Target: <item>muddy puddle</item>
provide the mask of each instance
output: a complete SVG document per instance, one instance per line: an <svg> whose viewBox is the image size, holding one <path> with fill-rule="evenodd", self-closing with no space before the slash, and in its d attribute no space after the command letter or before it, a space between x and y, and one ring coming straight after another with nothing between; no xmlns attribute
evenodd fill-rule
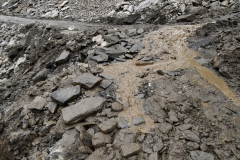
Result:
<svg viewBox="0 0 240 160"><path fill-rule="evenodd" d="M142 125L138 126L130 126L133 130L146 133L151 128L155 126L152 119L144 114L142 107L142 100L133 95L136 93L139 86L141 86L143 80L151 82L151 81L161 77L160 75L156 74L156 70L161 70L165 72L182 68L195 68L205 80L209 83L213 85L227 96L235 105L240 106L240 99L236 97L232 91L228 87L224 81L213 72L207 68L202 66L193 59L195 57L200 55L198 53L188 48L186 40L200 25L186 25L182 26L166 26L156 31L150 33L145 36L142 41L146 47L133 60L129 60L126 62L113 63L108 66L102 67L105 73L115 76L118 83L117 95L118 101L124 104L128 104L127 108L119 114L119 117L124 117L129 123L131 125L131 119L134 117L141 116L145 119L146 123ZM152 64L141 66L136 66L136 59L149 56L153 56L155 62ZM145 72L149 75L143 79L142 79L137 76L144 72ZM208 104L204 104L204 106L208 107Z"/></svg>

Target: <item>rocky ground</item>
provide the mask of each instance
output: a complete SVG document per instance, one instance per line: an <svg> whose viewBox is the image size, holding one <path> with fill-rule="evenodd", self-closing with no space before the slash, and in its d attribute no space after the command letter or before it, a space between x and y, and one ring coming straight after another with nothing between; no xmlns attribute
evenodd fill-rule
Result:
<svg viewBox="0 0 240 160"><path fill-rule="evenodd" d="M75 160L84 159L91 160L100 159L104 160L120 159L173 160L178 159L201 160L240 159L240 108L239 45L240 38L239 31L240 25L239 2L231 0L217 1L157 1L153 0L139 1L111 1L107 3L100 1L30 1L10 0L2 4L2 14L31 18L29 19L0 16L0 156L0 160L11 160L15 159L26 160ZM92 21L101 23L84 23L75 21ZM136 24L122 26L112 24ZM70 22L58 20L75 20ZM141 22L145 25L135 25ZM35 20L34 18L47 20Z"/></svg>

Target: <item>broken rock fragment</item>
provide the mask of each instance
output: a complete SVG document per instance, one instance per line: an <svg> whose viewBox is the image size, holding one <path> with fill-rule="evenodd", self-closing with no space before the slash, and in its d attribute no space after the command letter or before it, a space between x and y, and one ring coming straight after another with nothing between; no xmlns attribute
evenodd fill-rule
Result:
<svg viewBox="0 0 240 160"><path fill-rule="evenodd" d="M117 123L115 119L110 119L104 122L99 125L100 130L104 133L108 133L114 131L117 127Z"/></svg>
<svg viewBox="0 0 240 160"><path fill-rule="evenodd" d="M64 50L60 55L55 61L56 64L61 64L65 63L68 59L70 54L69 51Z"/></svg>
<svg viewBox="0 0 240 160"><path fill-rule="evenodd" d="M75 98L80 94L80 87L78 84L77 86L73 86L69 87L54 91L51 95L51 97L54 101L60 105L64 105Z"/></svg>
<svg viewBox="0 0 240 160"><path fill-rule="evenodd" d="M137 143L129 143L131 144L126 144L122 146L121 145L122 155L124 157L129 157L138 153L141 149L141 145Z"/></svg>
<svg viewBox="0 0 240 160"><path fill-rule="evenodd" d="M28 109L29 109L43 110L43 108L46 104L47 103L46 99L41 97L42 96L38 96L29 104Z"/></svg>
<svg viewBox="0 0 240 160"><path fill-rule="evenodd" d="M71 124L76 123L83 120L92 115L102 110L103 107L106 101L104 98L100 97L90 97L92 98L87 98L82 100L78 103L74 105L67 107L62 110L63 119L66 124Z"/></svg>
<svg viewBox="0 0 240 160"><path fill-rule="evenodd" d="M95 134L92 139L92 143L95 148L97 148L107 145L105 144L110 144L112 141L112 139L110 135L101 133L102 132L99 132Z"/></svg>
<svg viewBox="0 0 240 160"><path fill-rule="evenodd" d="M102 79L102 78L92 75L94 74L88 73L84 73L84 74L80 76L75 78L74 80L73 78L73 84L76 85L80 85L85 88L88 89L90 89L97 85Z"/></svg>

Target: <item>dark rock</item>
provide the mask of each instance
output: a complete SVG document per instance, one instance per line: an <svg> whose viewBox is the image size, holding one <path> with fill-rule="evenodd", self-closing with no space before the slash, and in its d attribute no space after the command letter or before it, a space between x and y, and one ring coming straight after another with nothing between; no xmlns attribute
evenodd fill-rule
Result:
<svg viewBox="0 0 240 160"><path fill-rule="evenodd" d="M8 57L12 59L13 59L19 54L19 50L17 48L13 48L9 50L7 54Z"/></svg>
<svg viewBox="0 0 240 160"><path fill-rule="evenodd" d="M196 151L192 151L191 150L190 155L192 159L193 160L214 160L214 156L212 154L204 152L197 150Z"/></svg>
<svg viewBox="0 0 240 160"><path fill-rule="evenodd" d="M92 145L96 148L103 147L107 144L111 144L112 143L112 139L110 135L101 133L102 132L99 132L95 134L92 139Z"/></svg>
<svg viewBox="0 0 240 160"><path fill-rule="evenodd" d="M115 44L119 42L121 40L117 37L119 36L104 35L103 38L105 41L111 44Z"/></svg>
<svg viewBox="0 0 240 160"><path fill-rule="evenodd" d="M139 153L141 149L141 145L137 143L129 143L131 144L126 144L122 146L121 145L122 155L124 157L129 157L138 153L138 151Z"/></svg>
<svg viewBox="0 0 240 160"><path fill-rule="evenodd" d="M117 47L106 48L102 48L103 52L107 54L111 60L115 60L113 59L120 57L118 56L125 55L127 52L128 54L128 49L124 48L126 47L119 46L115 46Z"/></svg>
<svg viewBox="0 0 240 160"><path fill-rule="evenodd" d="M86 146L90 148L93 148L92 143L92 137L86 130L82 125L81 127L78 128L80 129L78 129L80 133L80 141Z"/></svg>
<svg viewBox="0 0 240 160"><path fill-rule="evenodd" d="M81 75L82 76L77 77L74 79L73 80L73 84L76 85L80 85L85 88L88 89L90 89L96 86L102 79L99 77L93 75L89 73L85 73Z"/></svg>
<svg viewBox="0 0 240 160"><path fill-rule="evenodd" d="M69 87L54 91L51 95L51 97L54 101L60 105L64 105L66 104L77 97L79 94L80 96L81 90L79 85L77 86L73 86Z"/></svg>
<svg viewBox="0 0 240 160"><path fill-rule="evenodd" d="M126 59L119 58L115 58L116 61L122 62L126 62Z"/></svg>
<svg viewBox="0 0 240 160"><path fill-rule="evenodd" d="M94 97L90 98L87 98L82 100L78 103L74 105L67 107L62 110L63 119L65 123L70 124L76 123L83 120L92 115L102 110L102 109L106 102L104 98L98 97Z"/></svg>
<svg viewBox="0 0 240 160"><path fill-rule="evenodd" d="M92 57L90 58L93 60L99 63L106 62L108 61L108 55L106 53L98 52L96 51L95 55Z"/></svg>
<svg viewBox="0 0 240 160"><path fill-rule="evenodd" d="M4 123L0 123L0 134L3 133L4 129Z"/></svg>
<svg viewBox="0 0 240 160"><path fill-rule="evenodd" d="M56 64L62 64L66 62L69 58L70 54L69 51L64 50L60 55L55 61Z"/></svg>
<svg viewBox="0 0 240 160"><path fill-rule="evenodd" d="M97 66L99 65L95 62L93 61L88 61L88 66L92 74L98 74L103 72L103 69Z"/></svg>
<svg viewBox="0 0 240 160"><path fill-rule="evenodd" d="M103 80L102 82L101 80L100 87L106 89L114 82L111 80Z"/></svg>
<svg viewBox="0 0 240 160"><path fill-rule="evenodd" d="M161 70L157 70L157 73L160 75L165 75L165 73Z"/></svg>
<svg viewBox="0 0 240 160"><path fill-rule="evenodd" d="M77 43L74 39L74 41L71 41L67 42L66 47L69 51L74 52L80 51L78 50L82 47L78 44Z"/></svg>
<svg viewBox="0 0 240 160"><path fill-rule="evenodd" d="M47 75L49 74L50 70L48 69L43 69L43 70L37 73L32 79L36 84L37 82L46 80L48 78Z"/></svg>

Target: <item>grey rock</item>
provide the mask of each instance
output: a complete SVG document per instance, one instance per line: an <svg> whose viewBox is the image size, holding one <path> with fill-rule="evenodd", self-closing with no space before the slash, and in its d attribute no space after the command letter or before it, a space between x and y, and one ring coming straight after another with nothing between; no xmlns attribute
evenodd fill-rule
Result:
<svg viewBox="0 0 240 160"><path fill-rule="evenodd" d="M108 133L114 131L117 127L117 123L115 119L109 119L109 120L102 122L104 123L99 124L99 129L100 127L101 132L106 133Z"/></svg>
<svg viewBox="0 0 240 160"><path fill-rule="evenodd" d="M132 143L136 143L137 135L137 133L132 132L128 129L124 129L117 131L115 134L114 138L113 145L117 147L121 147L122 145Z"/></svg>
<svg viewBox="0 0 240 160"><path fill-rule="evenodd" d="M81 152L79 153L88 154L92 154L93 150L92 152L92 149L86 146L81 146L77 149Z"/></svg>
<svg viewBox="0 0 240 160"><path fill-rule="evenodd" d="M99 63L106 62L108 61L108 55L105 53L100 52L96 52L94 56L90 58L93 60Z"/></svg>
<svg viewBox="0 0 240 160"><path fill-rule="evenodd" d="M134 53L139 51L143 49L145 47L143 43L142 42L138 42L134 44L129 50L129 52L130 52Z"/></svg>
<svg viewBox="0 0 240 160"><path fill-rule="evenodd" d="M88 73L84 73L84 74L80 76L75 78L74 80L73 78L73 84L76 85L80 85L85 88L88 89L90 89L96 86L102 79L99 77L92 75L94 74Z"/></svg>
<svg viewBox="0 0 240 160"><path fill-rule="evenodd" d="M186 149L188 149L190 151L197 150L199 148L199 144L195 142L188 142L186 145Z"/></svg>
<svg viewBox="0 0 240 160"><path fill-rule="evenodd" d="M122 62L126 62L126 59L119 58L115 58L116 61Z"/></svg>
<svg viewBox="0 0 240 160"><path fill-rule="evenodd" d="M112 139L110 135L101 133L102 132L99 132L95 134L92 139L92 145L96 148L103 147L107 144L111 144L112 143Z"/></svg>
<svg viewBox="0 0 240 160"><path fill-rule="evenodd" d="M191 124L184 124L178 127L178 128L182 131L191 129L193 125Z"/></svg>
<svg viewBox="0 0 240 160"><path fill-rule="evenodd" d="M132 125L136 125L134 126L139 125L145 123L145 119L144 121L143 117L140 116L132 118Z"/></svg>
<svg viewBox="0 0 240 160"><path fill-rule="evenodd" d="M105 41L111 44L115 44L119 42L121 40L117 37L119 36L104 35L103 38Z"/></svg>
<svg viewBox="0 0 240 160"><path fill-rule="evenodd" d="M214 160L214 156L212 154L205 152L201 152L203 151L195 150L197 151L192 151L191 150L190 155L192 159L193 160Z"/></svg>
<svg viewBox="0 0 240 160"><path fill-rule="evenodd" d="M164 145L161 139L159 140L158 141L153 147L153 151L155 152L157 152L161 151L164 146Z"/></svg>
<svg viewBox="0 0 240 160"><path fill-rule="evenodd" d="M70 155L71 156L76 155L78 151L77 149L79 146L78 137L79 139L79 133L74 129L70 130L69 130L64 133L61 140L58 141L50 150L50 157L58 159L68 159Z"/></svg>
<svg viewBox="0 0 240 160"><path fill-rule="evenodd" d="M126 119L122 117L119 117L118 120L118 128L122 129L127 128L129 128L130 127Z"/></svg>
<svg viewBox="0 0 240 160"><path fill-rule="evenodd" d="M124 54L128 53L128 49L125 49L127 48L120 46L116 46L118 47L106 48L102 48L104 53L106 53L109 57L109 58L113 60L113 59L117 58L122 55L126 55Z"/></svg>
<svg viewBox="0 0 240 160"><path fill-rule="evenodd" d="M192 22L195 18L195 14L189 14L187 15L182 15L177 17L177 22Z"/></svg>
<svg viewBox="0 0 240 160"><path fill-rule="evenodd" d="M50 11L41 16L41 17L46 18L57 18L59 14L59 11L55 10L51 11Z"/></svg>
<svg viewBox="0 0 240 160"><path fill-rule="evenodd" d="M207 151L208 150L208 146L204 143L203 142L200 146L200 149L203 151Z"/></svg>
<svg viewBox="0 0 240 160"><path fill-rule="evenodd" d="M142 28L138 29L137 32L138 34L142 34L144 31L144 29Z"/></svg>
<svg viewBox="0 0 240 160"><path fill-rule="evenodd" d="M92 74L98 74L103 72L103 69L97 66L99 65L95 62L90 60L88 62L88 67L90 70Z"/></svg>
<svg viewBox="0 0 240 160"><path fill-rule="evenodd" d="M36 74L32 79L36 84L37 82L46 80L48 78L47 75L49 74L50 70L45 68L46 69L44 69Z"/></svg>
<svg viewBox="0 0 240 160"><path fill-rule="evenodd" d="M123 110L123 105L122 104L118 102L114 102L113 104L112 102L112 109L114 112L118 112Z"/></svg>
<svg viewBox="0 0 240 160"><path fill-rule="evenodd" d="M137 29L133 28L135 29L128 29L126 34L131 37L132 36L138 35L137 34Z"/></svg>
<svg viewBox="0 0 240 160"><path fill-rule="evenodd" d="M155 152L149 155L149 160L159 160L159 157L158 152Z"/></svg>
<svg viewBox="0 0 240 160"><path fill-rule="evenodd" d="M126 144L122 146L121 145L122 155L124 157L129 157L138 153L138 151L139 153L141 149L141 145L137 143L129 143L131 144Z"/></svg>
<svg viewBox="0 0 240 160"><path fill-rule="evenodd" d="M100 87L106 89L114 82L111 80L103 80L102 82L101 80Z"/></svg>
<svg viewBox="0 0 240 160"><path fill-rule="evenodd" d="M80 95L81 91L80 86L78 85L76 86L72 86L58 90L54 91L51 95L51 97L54 101L60 105L64 105L68 103L70 101L74 99L79 95Z"/></svg>
<svg viewBox="0 0 240 160"><path fill-rule="evenodd" d="M109 154L105 148L103 147L99 148L97 148L89 157L88 156L86 160L107 160L107 157Z"/></svg>
<svg viewBox="0 0 240 160"><path fill-rule="evenodd" d="M46 106L47 109L48 107L48 109L51 113L55 113L57 109L57 104L53 102L48 102Z"/></svg>
<svg viewBox="0 0 240 160"><path fill-rule="evenodd" d="M134 57L133 56L129 54L125 54L125 57L129 59L133 59Z"/></svg>
<svg viewBox="0 0 240 160"><path fill-rule="evenodd" d="M70 53L69 52L69 51L64 50L60 55L55 61L56 64L62 64L66 62L69 58Z"/></svg>
<svg viewBox="0 0 240 160"><path fill-rule="evenodd" d="M32 109L30 110L34 109L39 110L43 110L43 108L46 104L47 103L46 99L41 97L42 96L38 96L28 105L28 109Z"/></svg>
<svg viewBox="0 0 240 160"><path fill-rule="evenodd" d="M71 41L73 40L69 41L66 43L66 48L72 52L76 52L79 51L79 50L81 47L75 40Z"/></svg>
<svg viewBox="0 0 240 160"><path fill-rule="evenodd" d="M171 131L173 127L172 126L171 124L167 123L163 123L159 125L160 132L161 131L163 132L161 133L167 134Z"/></svg>
<svg viewBox="0 0 240 160"><path fill-rule="evenodd" d="M179 121L177 117L177 115L174 111L170 111L168 114L169 117L171 121L176 122L178 122Z"/></svg>
<svg viewBox="0 0 240 160"><path fill-rule="evenodd" d="M78 130L80 133L80 141L86 146L90 148L94 147L92 145L92 135L89 134L83 126L80 126L78 129Z"/></svg>
<svg viewBox="0 0 240 160"><path fill-rule="evenodd" d="M189 130L185 130L184 132L183 130L183 135L186 140L189 140L195 142L200 142L200 139L199 138L196 134Z"/></svg>
<svg viewBox="0 0 240 160"><path fill-rule="evenodd" d="M87 98L82 100L78 103L74 105L67 107L62 110L63 119L65 123L70 124L72 124L81 121L94 114L102 110L103 106L104 106L106 101L104 98L100 97L93 97L91 98Z"/></svg>

